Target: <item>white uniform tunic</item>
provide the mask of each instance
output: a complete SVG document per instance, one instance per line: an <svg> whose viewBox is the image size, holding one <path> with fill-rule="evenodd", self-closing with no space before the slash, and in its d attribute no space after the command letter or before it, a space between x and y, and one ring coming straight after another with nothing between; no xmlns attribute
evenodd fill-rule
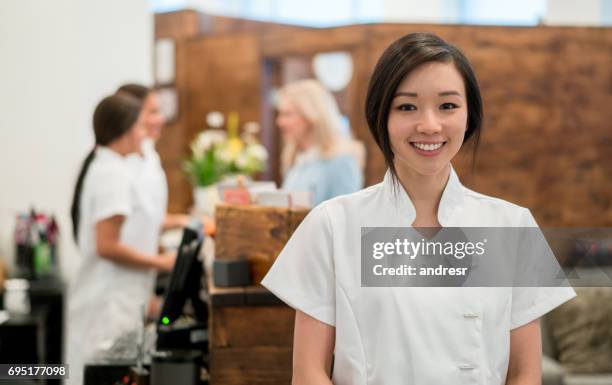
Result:
<svg viewBox="0 0 612 385"><path fill-rule="evenodd" d="M493 385L504 384L509 363L510 331L536 319L576 295L572 288L452 287L361 287L360 252L361 227L404 227L412 224L417 214L407 194L399 184L395 190L389 171L382 182L355 193L330 200L313 209L295 232L264 279L262 284L289 305L335 328L335 358L332 380L335 385L406 385L472 384ZM537 226L529 210L502 200L476 193L464 187L452 169L439 206L438 219L443 227L522 227Z"/></svg>
<svg viewBox="0 0 612 385"><path fill-rule="evenodd" d="M161 165L161 161L159 155L155 149L155 145L152 139L145 139L142 143L142 157L135 154L128 156L127 160L134 176L134 183L136 191L147 210L154 218L156 222L163 223L167 211L168 189L166 176ZM157 236L155 242L157 242Z"/></svg>
<svg viewBox="0 0 612 385"><path fill-rule="evenodd" d="M105 147L99 147L84 180L80 203L81 216L78 230L81 264L76 278L69 292L67 330L68 343L67 362L70 366L69 385L82 385L84 365L95 357L98 352L108 349L118 336L142 326L141 305L146 304L152 292L153 269L135 268L115 263L98 255L96 250L95 227L97 222L118 215L125 216L120 235L121 242L151 256L158 254L158 238L162 219L155 209L144 198L126 158Z"/></svg>

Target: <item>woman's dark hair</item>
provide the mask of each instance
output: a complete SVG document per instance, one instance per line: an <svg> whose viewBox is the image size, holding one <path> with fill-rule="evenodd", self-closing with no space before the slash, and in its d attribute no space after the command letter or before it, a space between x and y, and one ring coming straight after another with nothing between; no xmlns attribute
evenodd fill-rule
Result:
<svg viewBox="0 0 612 385"><path fill-rule="evenodd" d="M480 136L482 121L482 100L476 76L468 60L459 49L446 42L436 35L431 33L412 33L402 37L391 44L384 52L376 65L369 82L365 105L366 118L370 131L383 153L387 165L390 169L395 179L397 176L393 161L394 155L392 150L387 126L392 100L401 81L413 70L424 63L435 62L453 63L463 79L465 87L468 111L467 128L464 139L464 144L468 139L473 138L474 146L473 158L474 162Z"/></svg>
<svg viewBox="0 0 612 385"><path fill-rule="evenodd" d="M117 94L104 98L97 106L93 115L93 123L96 147L98 145L105 146L110 144L128 132L137 120L140 113L142 103L136 98L126 94ZM80 218L80 198L86 174L95 156L95 145L84 160L75 185L71 208L72 228L75 241L78 241L78 229Z"/></svg>
<svg viewBox="0 0 612 385"><path fill-rule="evenodd" d="M125 93L134 97L144 104L146 98L152 90L152 89L142 85L133 83L129 83L121 86L117 89L116 93Z"/></svg>

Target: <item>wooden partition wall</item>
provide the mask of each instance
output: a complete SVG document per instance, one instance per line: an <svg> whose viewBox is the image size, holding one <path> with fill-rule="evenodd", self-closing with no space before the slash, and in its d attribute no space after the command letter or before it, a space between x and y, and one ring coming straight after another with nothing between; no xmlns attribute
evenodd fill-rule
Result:
<svg viewBox="0 0 612 385"><path fill-rule="evenodd" d="M272 153L271 166L263 178L278 180L278 150L280 145L269 92L284 82L283 64L295 60L305 62L318 52L347 51L353 58L354 72L351 82L339 97L343 111L348 116L355 135L367 145L366 184L378 183L385 170L384 161L369 133L363 115L363 105L369 76L379 56L392 41L407 33L418 31L434 32L462 49L474 65L482 89L485 111L484 128L476 165L472 172L470 151L464 151L454 163L460 177L467 186L479 192L505 199L530 208L541 226L612 226L612 28L537 27L509 27L399 24L358 25L325 29L313 29L206 16L191 12L178 12L156 16L156 37L173 37L176 42L176 88L179 94L179 114L177 120L166 128L159 148L170 185L170 209L185 211L191 204L191 189L181 171L180 162L188 153L188 143L205 125L205 114L210 111L239 112L242 121L255 120L262 123L262 141Z"/></svg>

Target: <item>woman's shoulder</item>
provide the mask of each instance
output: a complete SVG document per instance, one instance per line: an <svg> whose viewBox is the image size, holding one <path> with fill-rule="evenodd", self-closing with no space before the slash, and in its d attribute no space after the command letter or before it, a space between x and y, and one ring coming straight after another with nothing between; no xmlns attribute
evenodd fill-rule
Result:
<svg viewBox="0 0 612 385"><path fill-rule="evenodd" d="M489 217L494 218L496 223L506 226L518 226L525 222L525 218L531 216L530 209L504 199L480 193L463 186L464 196L464 209L469 212L477 213L484 218Z"/></svg>
<svg viewBox="0 0 612 385"><path fill-rule="evenodd" d="M526 208L517 204L504 199L492 196L477 192L468 188L464 186L464 193L466 198L474 203L493 207L499 209L515 211L521 211L526 210Z"/></svg>
<svg viewBox="0 0 612 385"><path fill-rule="evenodd" d="M373 209L376 210L376 205L380 203L380 196L381 190L383 187L381 182L358 190L354 192L337 196L323 202L317 206L320 210L328 212L334 217L346 217L347 215L352 216L360 214L365 214Z"/></svg>
<svg viewBox="0 0 612 385"><path fill-rule="evenodd" d="M96 155L88 172L87 179L101 183L110 183L111 181L114 183L129 183L131 179L131 171L127 159L119 158L108 158L104 156L98 156Z"/></svg>

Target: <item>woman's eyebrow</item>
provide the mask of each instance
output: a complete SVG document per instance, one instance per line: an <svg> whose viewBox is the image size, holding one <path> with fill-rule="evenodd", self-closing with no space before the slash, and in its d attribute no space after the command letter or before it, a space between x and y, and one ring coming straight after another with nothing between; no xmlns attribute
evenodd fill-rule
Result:
<svg viewBox="0 0 612 385"><path fill-rule="evenodd" d="M397 92L394 96L395 97L401 96L416 97L418 96L417 93L411 92L405 92L399 91L401 92Z"/></svg>
<svg viewBox="0 0 612 385"><path fill-rule="evenodd" d="M461 96L461 95L458 91L450 90L448 91L444 91L439 93L439 96L453 96L451 95Z"/></svg>
<svg viewBox="0 0 612 385"><path fill-rule="evenodd" d="M447 90L449 91L444 91L439 93L438 95L441 96L461 96L461 95L458 91L452 90ZM394 97L402 96L413 97L417 97L418 95L417 93L413 92L406 92L400 91L395 94Z"/></svg>

